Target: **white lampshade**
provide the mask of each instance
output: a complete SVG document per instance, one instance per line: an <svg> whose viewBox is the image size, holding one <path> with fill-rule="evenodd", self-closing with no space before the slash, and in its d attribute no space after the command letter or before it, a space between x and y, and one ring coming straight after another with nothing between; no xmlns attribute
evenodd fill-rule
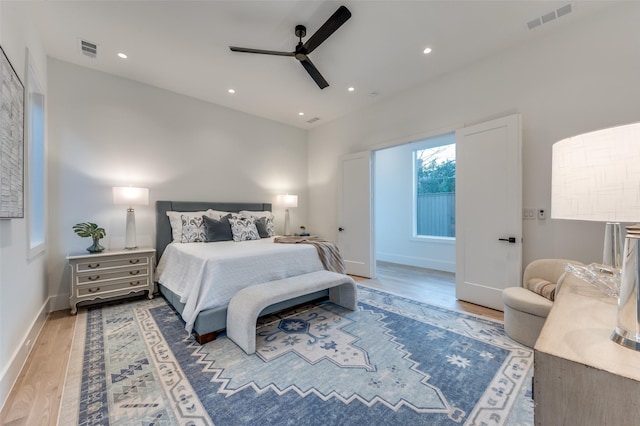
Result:
<svg viewBox="0 0 640 426"><path fill-rule="evenodd" d="M297 207L298 203L298 196L296 195L291 195L287 194L285 195L278 195L276 199L276 204L286 208L293 208Z"/></svg>
<svg viewBox="0 0 640 426"><path fill-rule="evenodd" d="M609 222L640 222L640 122L592 132L562 140L553 145L551 218L582 220Z"/></svg>
<svg viewBox="0 0 640 426"><path fill-rule="evenodd" d="M113 187L113 204L118 205L126 205L130 207L136 205L148 205L149 199L149 188L133 187Z"/></svg>

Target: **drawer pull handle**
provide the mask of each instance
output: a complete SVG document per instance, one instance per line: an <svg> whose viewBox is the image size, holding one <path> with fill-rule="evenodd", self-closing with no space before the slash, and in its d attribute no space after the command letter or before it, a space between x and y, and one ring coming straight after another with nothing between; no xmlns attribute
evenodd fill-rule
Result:
<svg viewBox="0 0 640 426"><path fill-rule="evenodd" d="M94 289L88 289L88 292L91 293L98 292L100 289L100 287L98 287Z"/></svg>
<svg viewBox="0 0 640 426"><path fill-rule="evenodd" d="M100 267L100 264L98 263L94 265L92 264L88 264L88 268L92 269Z"/></svg>
<svg viewBox="0 0 640 426"><path fill-rule="evenodd" d="M130 282L129 285L131 286L135 286L140 284L140 281L139 280L135 282Z"/></svg>
<svg viewBox="0 0 640 426"><path fill-rule="evenodd" d="M101 277L98 275L94 277L90 276L87 279L90 281L94 281L99 279Z"/></svg>
<svg viewBox="0 0 640 426"><path fill-rule="evenodd" d="M140 270L135 270L137 271L131 271L129 272L131 276L132 275L138 275L140 272Z"/></svg>
<svg viewBox="0 0 640 426"><path fill-rule="evenodd" d="M130 262L128 263L132 264L136 264L140 262L140 259L132 259L128 261Z"/></svg>

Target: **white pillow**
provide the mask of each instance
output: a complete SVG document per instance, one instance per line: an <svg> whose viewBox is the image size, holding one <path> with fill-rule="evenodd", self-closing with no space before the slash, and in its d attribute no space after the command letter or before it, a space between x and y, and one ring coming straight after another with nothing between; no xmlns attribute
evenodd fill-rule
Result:
<svg viewBox="0 0 640 426"><path fill-rule="evenodd" d="M216 220L221 220L219 219L229 214L231 212L219 211L210 209L208 210L207 211L207 215L212 218Z"/></svg>
<svg viewBox="0 0 640 426"><path fill-rule="evenodd" d="M240 215L246 217L252 217L258 219L258 218L265 217L269 218L273 220L274 216L272 212L270 211L251 211L243 210L239 212Z"/></svg>
<svg viewBox="0 0 640 426"><path fill-rule="evenodd" d="M203 215L209 216L208 212L206 211L181 212L177 211L167 211L166 213L169 218L172 230L172 240L175 242L183 242L182 221L182 216L185 216L185 218L193 217L201 219Z"/></svg>

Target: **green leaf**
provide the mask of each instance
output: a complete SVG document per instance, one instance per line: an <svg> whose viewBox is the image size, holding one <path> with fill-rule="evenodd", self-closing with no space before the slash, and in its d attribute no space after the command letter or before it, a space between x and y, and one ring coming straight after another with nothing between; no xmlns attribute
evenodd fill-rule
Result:
<svg viewBox="0 0 640 426"><path fill-rule="evenodd" d="M106 237L106 232L104 228L98 227L98 225L94 223L88 222L80 223L73 226L72 228L77 235L84 238L88 237L100 239Z"/></svg>

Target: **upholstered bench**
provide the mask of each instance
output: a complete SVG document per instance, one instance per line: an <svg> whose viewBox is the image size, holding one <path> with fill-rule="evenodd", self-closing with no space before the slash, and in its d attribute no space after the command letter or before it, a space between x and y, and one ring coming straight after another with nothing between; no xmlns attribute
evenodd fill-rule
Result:
<svg viewBox="0 0 640 426"><path fill-rule="evenodd" d="M502 298L504 306L504 327L506 334L514 340L522 344L533 348L540 332L553 305L553 301L530 290L525 287L534 280L545 281L554 285L558 289L562 282L565 274L565 265L569 263L581 265L578 261L560 259L540 259L532 262L526 267L523 276L523 287L510 287L503 290Z"/></svg>
<svg viewBox="0 0 640 426"><path fill-rule="evenodd" d="M230 301L227 312L227 336L248 354L255 353L256 345L256 321L261 311L267 307L276 303L314 292L329 289L329 298L331 302L351 310L357 310L357 289L354 280L349 276L329 271L323 270L255 285L240 290Z"/></svg>

